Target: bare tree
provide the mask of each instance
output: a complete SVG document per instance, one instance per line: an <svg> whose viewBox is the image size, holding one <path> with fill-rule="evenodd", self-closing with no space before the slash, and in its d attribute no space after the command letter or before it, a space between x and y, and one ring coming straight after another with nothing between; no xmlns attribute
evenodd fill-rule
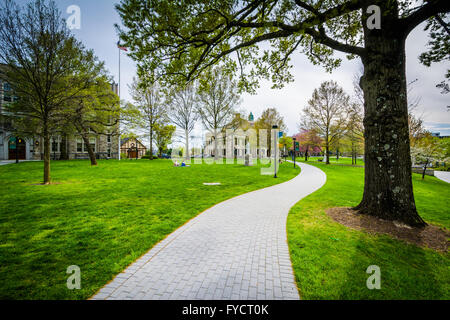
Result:
<svg viewBox="0 0 450 320"><path fill-rule="evenodd" d="M153 149L154 133L156 125L163 119L167 117L163 94L162 90L157 82L149 81L142 79L138 79L134 78L131 86L130 87L130 93L135 103L134 107L136 111L135 114L134 125L138 128L144 130L148 133L149 143L150 159L153 160Z"/></svg>
<svg viewBox="0 0 450 320"><path fill-rule="evenodd" d="M326 163L329 164L329 153L330 145L339 139L345 132L347 125L347 112L349 101L349 97L339 85L334 81L327 81L322 83L320 87L314 90L312 97L308 102L308 104L303 110L304 119L303 120L303 126L306 128L311 128L316 129L319 134L323 137L325 145L326 159Z"/></svg>
<svg viewBox="0 0 450 320"><path fill-rule="evenodd" d="M183 131L186 154L185 152L186 159L190 159L189 144L189 137L199 117L198 109L197 84L193 83L187 85L183 88L176 89L172 91L170 101L170 114L169 112L170 121Z"/></svg>
<svg viewBox="0 0 450 320"><path fill-rule="evenodd" d="M240 102L240 98L237 92L237 85L228 74L226 74L222 68L216 68L208 71L200 83L199 98L199 104L197 111L205 128L214 136L214 156L218 157L218 135L231 120L236 109Z"/></svg>

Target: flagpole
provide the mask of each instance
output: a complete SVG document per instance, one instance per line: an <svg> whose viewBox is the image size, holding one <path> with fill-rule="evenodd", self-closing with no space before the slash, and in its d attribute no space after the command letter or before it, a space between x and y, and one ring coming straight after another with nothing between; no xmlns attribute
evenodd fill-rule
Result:
<svg viewBox="0 0 450 320"><path fill-rule="evenodd" d="M121 54L120 50L122 49L118 48L119 54L119 81L118 85L119 101L119 106L120 108L121 100L120 101L121 94L121 69L120 58ZM120 132L120 118L119 116L118 127L118 159L120 162L121 158L121 148L120 141L121 143Z"/></svg>

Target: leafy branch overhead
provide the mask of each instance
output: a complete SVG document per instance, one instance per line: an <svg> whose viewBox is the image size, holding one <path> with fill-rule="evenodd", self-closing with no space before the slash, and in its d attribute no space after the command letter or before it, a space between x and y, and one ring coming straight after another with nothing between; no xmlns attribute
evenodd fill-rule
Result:
<svg viewBox="0 0 450 320"><path fill-rule="evenodd" d="M278 1L274 0L222 1L205 1L123 0L116 8L122 19L124 27L115 26L122 40L131 50L130 54L138 63L139 72L144 75L155 71L161 77L174 82L189 81L198 77L206 69L220 61L224 64L229 72L238 72L240 76L239 88L252 92L258 87L258 78L272 79L275 87L281 87L285 83L293 80L290 70L290 61L293 54L299 51L305 54L313 63L322 65L329 71L339 66L342 60L333 56L334 49L346 53L350 59L356 56L365 57L368 53L364 45L363 21L368 18L367 7L380 1L353 0L319 1ZM444 17L444 13L449 10L448 2L440 0L429 0L415 7L414 1L399 1L398 7L399 15L395 32L407 34L416 26L427 18Z"/></svg>

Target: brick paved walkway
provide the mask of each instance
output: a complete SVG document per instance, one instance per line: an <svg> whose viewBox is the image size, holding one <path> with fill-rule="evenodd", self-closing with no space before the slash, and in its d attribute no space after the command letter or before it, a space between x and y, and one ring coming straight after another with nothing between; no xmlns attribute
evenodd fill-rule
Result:
<svg viewBox="0 0 450 320"><path fill-rule="evenodd" d="M326 175L318 168L300 163L302 171L298 176L284 183L245 194L220 203L202 213L171 234L131 265L97 293L92 299L209 299L219 300L236 299L242 300L253 299L299 299L298 291L296 287L287 244L286 221L289 209L302 198L320 188L326 182Z"/></svg>
<svg viewBox="0 0 450 320"><path fill-rule="evenodd" d="M450 183L450 172L443 171L439 171L435 170L434 173L435 177L437 177L439 179L448 183Z"/></svg>

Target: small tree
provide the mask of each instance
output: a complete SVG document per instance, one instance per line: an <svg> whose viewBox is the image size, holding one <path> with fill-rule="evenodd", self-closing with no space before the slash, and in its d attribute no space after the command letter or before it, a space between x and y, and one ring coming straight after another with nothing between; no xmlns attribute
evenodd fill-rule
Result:
<svg viewBox="0 0 450 320"><path fill-rule="evenodd" d="M162 157L162 153L167 150L167 147L171 142L173 134L175 133L176 127L172 125L168 125L164 123L157 123L154 129L155 131L155 142L159 155L159 157Z"/></svg>
<svg viewBox="0 0 450 320"><path fill-rule="evenodd" d="M293 141L292 137L287 136L286 133L283 133L283 135L280 139L279 137L279 143L284 149L284 154L286 155L285 151L286 151L292 148L293 146Z"/></svg>
<svg viewBox="0 0 450 320"><path fill-rule="evenodd" d="M339 85L334 81L327 81L322 83L320 87L314 90L312 97L308 102L308 104L303 110L304 119L303 120L303 126L307 128L313 128L321 135L324 140L325 146L326 164L329 164L329 156L330 145L336 142L345 133L347 126L347 112L349 101L349 97Z"/></svg>
<svg viewBox="0 0 450 320"><path fill-rule="evenodd" d="M317 133L316 129L301 129L301 132L295 136L299 144L299 151L303 153L306 161L308 161L308 158L311 153L318 153L322 151L321 147L323 143L322 139Z"/></svg>
<svg viewBox="0 0 450 320"><path fill-rule="evenodd" d="M232 79L230 75L226 73L224 69L220 68L208 70L205 77L201 79L199 91L199 104L197 108L197 111L204 126L213 136L214 140L214 156L218 157L218 135L232 119L234 113L240 102L240 98L237 92L237 88L236 84Z"/></svg>

